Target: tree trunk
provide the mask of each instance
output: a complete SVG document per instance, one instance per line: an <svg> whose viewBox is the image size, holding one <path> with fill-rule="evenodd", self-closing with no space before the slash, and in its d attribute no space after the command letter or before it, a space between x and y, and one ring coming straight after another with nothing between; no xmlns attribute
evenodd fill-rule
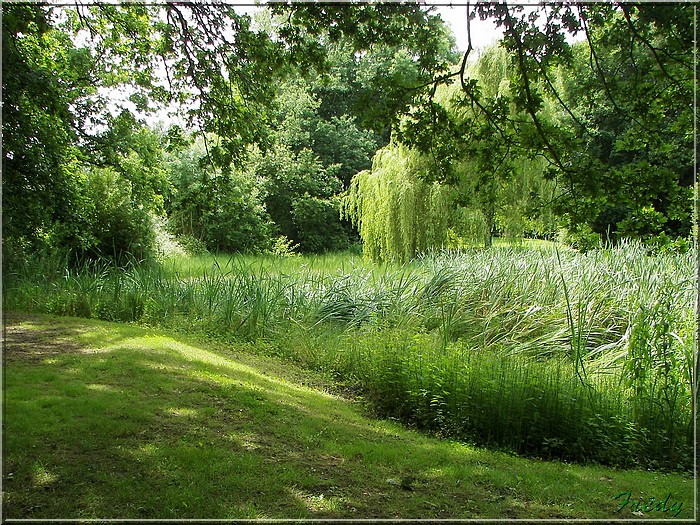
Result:
<svg viewBox="0 0 700 525"><path fill-rule="evenodd" d="M492 203L488 205L484 211L484 215L486 230L484 234L484 247L488 249L492 247L492 236L493 228L495 220L495 207Z"/></svg>

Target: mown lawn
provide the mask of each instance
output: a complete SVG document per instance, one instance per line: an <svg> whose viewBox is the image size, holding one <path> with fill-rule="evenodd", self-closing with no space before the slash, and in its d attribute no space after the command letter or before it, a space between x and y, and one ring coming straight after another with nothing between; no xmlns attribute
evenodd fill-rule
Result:
<svg viewBox="0 0 700 525"><path fill-rule="evenodd" d="M126 325L80 319L6 313L3 358L3 515L5 519L50 518L160 519L189 518L235 519L240 518L533 518L673 518L691 520L695 517L693 478L679 474L614 469L525 459L423 435L391 422L368 418L359 404L334 394L324 379L284 362L247 353L245 347L215 347L163 332Z"/></svg>

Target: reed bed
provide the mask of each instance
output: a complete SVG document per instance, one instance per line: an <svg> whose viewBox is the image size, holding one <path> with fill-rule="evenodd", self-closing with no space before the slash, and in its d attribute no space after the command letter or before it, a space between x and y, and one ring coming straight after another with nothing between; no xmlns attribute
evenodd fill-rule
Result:
<svg viewBox="0 0 700 525"><path fill-rule="evenodd" d="M370 264L358 257L342 255L315 257L235 257L180 258L119 268L97 263L75 268L53 255L18 263L4 276L4 308L138 323L206 335L228 341L257 341L257 347L327 372L354 389L379 413L436 433L528 455L574 461L677 470L692 469L693 366L695 354L697 276L696 253L649 255L640 245L629 244L616 248L582 253L562 249L506 247L431 253L403 266Z"/></svg>

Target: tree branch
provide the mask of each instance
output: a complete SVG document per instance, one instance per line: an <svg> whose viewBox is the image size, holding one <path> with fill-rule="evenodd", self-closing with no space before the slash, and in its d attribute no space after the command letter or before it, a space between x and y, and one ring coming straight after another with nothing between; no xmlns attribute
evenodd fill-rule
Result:
<svg viewBox="0 0 700 525"><path fill-rule="evenodd" d="M525 62L525 52L523 43L519 35L515 30L512 18L506 7L506 24L516 46L517 50L517 56L519 69L523 79L523 84L527 101L525 109L530 116L545 147L551 155L557 166L564 172L568 171L561 160L558 153L552 145L547 136L534 108L535 104Z"/></svg>
<svg viewBox="0 0 700 525"><path fill-rule="evenodd" d="M619 6L623 14L634 37L645 45L652 53L661 71L672 83L678 85L680 81L671 76L666 69L658 54L659 49L655 47L645 38L640 34L631 18L630 10L630 6L620 3Z"/></svg>

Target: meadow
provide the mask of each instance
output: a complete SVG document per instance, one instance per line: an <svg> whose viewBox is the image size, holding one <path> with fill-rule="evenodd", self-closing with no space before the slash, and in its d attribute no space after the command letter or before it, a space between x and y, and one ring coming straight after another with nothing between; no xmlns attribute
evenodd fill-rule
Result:
<svg viewBox="0 0 700 525"><path fill-rule="evenodd" d="M357 255L335 254L313 257L237 256L173 257L151 264L135 264L123 269L95 263L72 267L58 256L35 257L15 266L5 278L3 302L6 310L85 317L171 330L226 344L243 343L255 354L282 359L325 375L339 389L363 403L374 414L443 437L535 458L659 470L690 471L693 466L693 367L695 342L696 252L649 255L641 245L629 244L582 253L551 245L496 246L490 250L468 249L427 254L405 265L371 264Z"/></svg>

